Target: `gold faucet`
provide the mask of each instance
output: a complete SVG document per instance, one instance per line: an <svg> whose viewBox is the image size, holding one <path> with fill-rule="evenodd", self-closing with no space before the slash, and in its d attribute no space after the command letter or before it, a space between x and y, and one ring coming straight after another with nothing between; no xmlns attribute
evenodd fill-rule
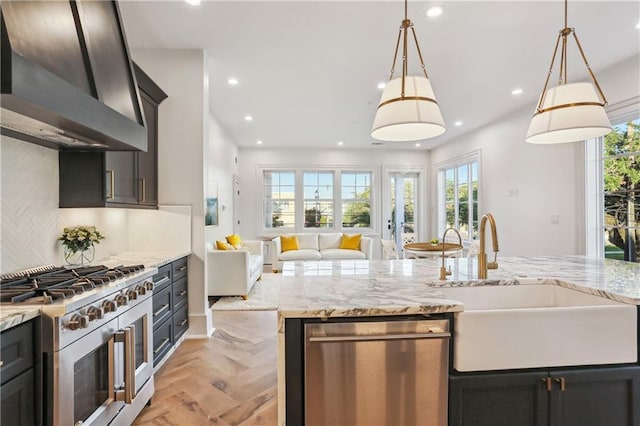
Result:
<svg viewBox="0 0 640 426"><path fill-rule="evenodd" d="M445 267L445 237L449 231L453 231L457 234L459 241L460 248L462 248L463 242L462 244L462 239L460 233L454 228L447 228L444 232L442 238L442 265L440 269L440 275L439 280L446 280L446 276L451 275L451 271L447 271Z"/></svg>
<svg viewBox="0 0 640 426"><path fill-rule="evenodd" d="M499 250L496 225L494 217L490 212L481 217L479 235L480 233L479 241L478 264L478 279L486 279L488 269L498 269L497 254ZM487 256L485 250L485 229L487 220L489 221L491 228L491 233L494 255L494 262L487 262Z"/></svg>

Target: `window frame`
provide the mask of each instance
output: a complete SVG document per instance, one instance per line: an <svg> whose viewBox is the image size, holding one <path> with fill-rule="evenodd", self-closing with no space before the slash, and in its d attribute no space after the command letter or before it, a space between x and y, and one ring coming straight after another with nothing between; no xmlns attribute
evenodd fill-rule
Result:
<svg viewBox="0 0 640 426"><path fill-rule="evenodd" d="M468 170L468 174L467 183L472 184L471 164L477 163L477 180L478 184L477 193L477 209L478 227L481 218L482 204L482 171L481 150L476 150L443 162L437 163L435 167L436 197L436 230L438 236L442 235L447 227L446 204L446 182L445 175L447 170L454 170L454 200L455 228L459 230L459 196L458 191L460 184L458 180L458 168L462 166L467 166ZM463 243L467 244L473 240L473 216L474 210L473 205L473 201L470 196L467 203L469 203L468 226L470 231L468 237L463 239ZM472 186L470 185L468 191L472 195Z"/></svg>
<svg viewBox="0 0 640 426"><path fill-rule="evenodd" d="M604 197L605 193L604 184L604 165L606 158L604 154L604 137L585 140L584 158L585 167L585 254L589 256L605 258L605 244L604 231L606 228L604 207L605 209ZM621 102L610 105L606 108L608 117L613 126L630 121L640 120L640 96L636 96Z"/></svg>
<svg viewBox="0 0 640 426"><path fill-rule="evenodd" d="M257 204L260 208L260 215L257 215L257 230L260 235L272 236L289 233L338 232L372 234L379 232L377 224L380 199L377 181L377 168L372 166L304 166L258 165L256 174L258 191L257 192L258 199ZM269 228L265 226L265 176L266 172L295 172L295 223L293 227L285 227ZM329 173L333 173L333 227L305 227L304 196L304 173ZM370 173L370 226L349 228L342 227L342 173Z"/></svg>

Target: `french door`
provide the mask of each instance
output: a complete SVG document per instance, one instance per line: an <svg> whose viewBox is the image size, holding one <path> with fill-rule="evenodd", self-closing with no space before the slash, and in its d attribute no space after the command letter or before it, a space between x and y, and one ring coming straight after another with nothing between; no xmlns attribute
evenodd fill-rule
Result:
<svg viewBox="0 0 640 426"><path fill-rule="evenodd" d="M420 219L421 201L420 203L421 171L395 171L387 171L386 176L385 200L383 204L383 214L384 220L382 236L385 239L390 239L395 241L398 253L402 253L402 247L406 244L421 241L422 235Z"/></svg>

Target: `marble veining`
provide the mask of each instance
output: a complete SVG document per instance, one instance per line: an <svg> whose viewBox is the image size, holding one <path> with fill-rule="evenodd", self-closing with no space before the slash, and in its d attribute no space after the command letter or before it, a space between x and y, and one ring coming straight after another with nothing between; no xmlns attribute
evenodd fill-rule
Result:
<svg viewBox="0 0 640 426"><path fill-rule="evenodd" d="M13 327L30 320L40 315L40 311L39 307L29 306L25 307L5 306L0 306L0 331L3 331Z"/></svg>
<svg viewBox="0 0 640 426"><path fill-rule="evenodd" d="M545 256L541 257L516 257L498 258L499 268L488 272L488 279L477 280L477 258L449 258L444 262L451 273L444 282L438 279L442 259L380 260L347 260L304 262L288 262L283 266L279 308L279 317L339 317L454 312L463 310L463 305L459 302L447 299L438 289L443 287L529 284L558 285L624 303L640 305L640 264L580 256Z"/></svg>
<svg viewBox="0 0 640 426"><path fill-rule="evenodd" d="M148 268L153 267L159 267L180 259L191 254L191 251L177 250L179 251L134 251L121 253L97 260L92 263L97 264L102 264L108 267L113 267L121 265L134 265L141 264Z"/></svg>

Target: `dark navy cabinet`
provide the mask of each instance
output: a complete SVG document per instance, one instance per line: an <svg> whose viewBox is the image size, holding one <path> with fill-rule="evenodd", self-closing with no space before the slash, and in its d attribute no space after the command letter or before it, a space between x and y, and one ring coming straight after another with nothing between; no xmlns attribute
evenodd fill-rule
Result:
<svg viewBox="0 0 640 426"><path fill-rule="evenodd" d="M502 425L537 426L565 426L569 425L592 426L610 425L623 426L640 426L640 367L635 366L580 368L492 373L450 375L449 426L498 426Z"/></svg>
<svg viewBox="0 0 640 426"><path fill-rule="evenodd" d="M184 257L171 263L159 267L158 272L153 278L154 284L153 307L153 343L154 367L159 367L161 363L172 350L186 332L189 324L188 317L188 257Z"/></svg>

